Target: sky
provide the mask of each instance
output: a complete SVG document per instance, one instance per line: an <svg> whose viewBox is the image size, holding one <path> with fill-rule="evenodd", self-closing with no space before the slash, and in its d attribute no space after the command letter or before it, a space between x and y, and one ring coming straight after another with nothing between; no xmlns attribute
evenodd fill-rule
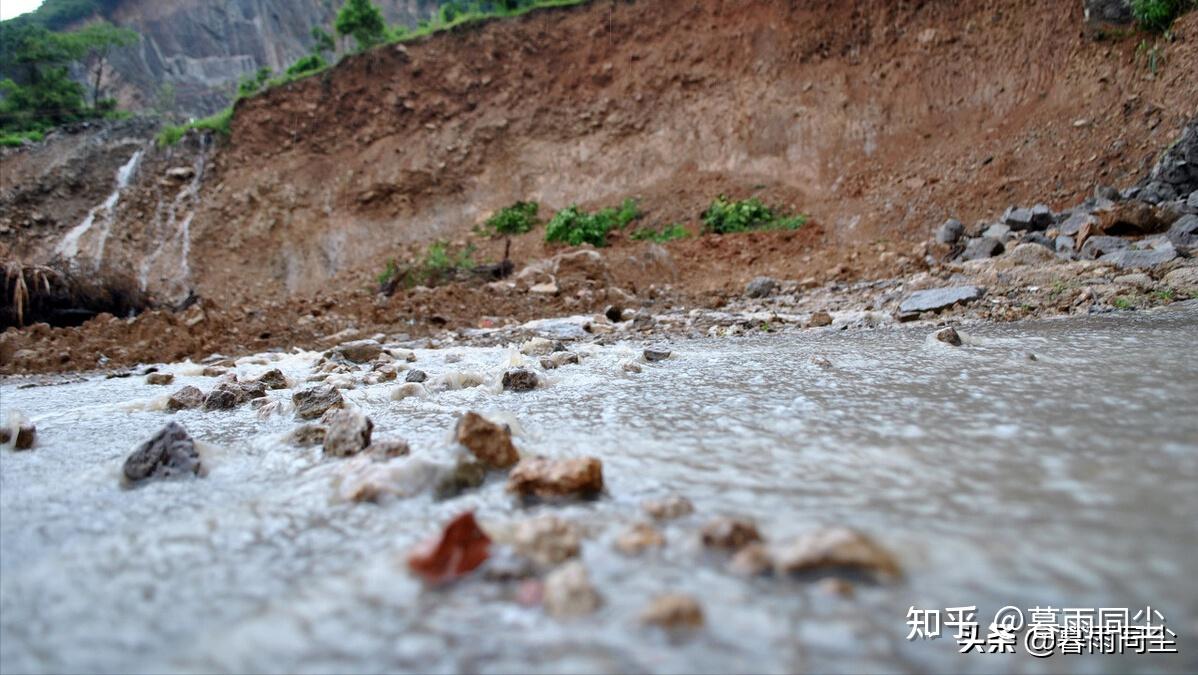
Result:
<svg viewBox="0 0 1198 675"><path fill-rule="evenodd" d="M41 5L43 0L0 0L0 20L6 20L31 11Z"/></svg>

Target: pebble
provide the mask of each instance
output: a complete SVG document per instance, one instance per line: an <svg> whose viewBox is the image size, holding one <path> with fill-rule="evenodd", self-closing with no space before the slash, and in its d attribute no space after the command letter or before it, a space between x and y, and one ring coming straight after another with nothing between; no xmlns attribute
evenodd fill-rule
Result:
<svg viewBox="0 0 1198 675"><path fill-rule="evenodd" d="M577 528L570 523L551 514L518 522L513 529L511 545L517 553L543 567L550 567L579 556L581 549L581 538Z"/></svg>
<svg viewBox="0 0 1198 675"><path fill-rule="evenodd" d="M663 361L670 358L672 352L664 347L655 346L644 349L643 354L644 360L651 363Z"/></svg>
<svg viewBox="0 0 1198 675"><path fill-rule="evenodd" d="M553 571L545 578L543 603L546 611L552 616L559 618L569 618L590 614L597 610L601 603L601 598L591 582L586 568L580 561L572 560Z"/></svg>
<svg viewBox="0 0 1198 675"><path fill-rule="evenodd" d="M408 456L410 453L410 447L408 443L401 439L373 439L371 443L365 452L375 460L384 461L400 457Z"/></svg>
<svg viewBox="0 0 1198 675"><path fill-rule="evenodd" d="M145 380L148 385L154 385L163 386L172 384L175 378L174 374L168 373L161 373L155 372L147 375Z"/></svg>
<svg viewBox="0 0 1198 675"><path fill-rule="evenodd" d="M523 459L511 470L507 485L507 491L523 497L534 497L545 498L568 497L591 498L602 492L604 485L601 460L593 457L584 457L565 459L552 459L538 457Z"/></svg>
<svg viewBox="0 0 1198 675"><path fill-rule="evenodd" d="M704 623L704 614L700 603L692 596L681 594L666 594L655 597L646 609L642 611L640 618L643 623L658 626L669 630L688 629L696 629L702 627Z"/></svg>
<svg viewBox="0 0 1198 675"><path fill-rule="evenodd" d="M268 390L277 390L289 388L289 383L286 377L280 370L276 368L265 372L254 380L253 382L262 386Z"/></svg>
<svg viewBox="0 0 1198 675"><path fill-rule="evenodd" d="M694 507L691 501L685 497L678 495L671 495L664 498L655 500L647 500L642 503L642 509L651 517L658 520L670 520L683 517L694 512Z"/></svg>
<svg viewBox="0 0 1198 675"><path fill-rule="evenodd" d="M293 396L293 402L296 408L296 416L301 419L315 419L320 417L332 408L341 407L344 402L342 395L336 388L326 385L320 385L296 392Z"/></svg>
<svg viewBox="0 0 1198 675"><path fill-rule="evenodd" d="M664 547L666 543L664 535L651 525L644 523L637 523L618 536L615 542L615 548L620 552L629 556L635 556L650 548L659 548Z"/></svg>
<svg viewBox="0 0 1198 675"><path fill-rule="evenodd" d="M954 328L950 326L939 330L932 335L939 342L955 347L960 346L964 343L959 334Z"/></svg>
<svg viewBox="0 0 1198 675"><path fill-rule="evenodd" d="M848 571L867 575L877 580L898 578L901 574L899 564L890 553L862 533L843 527L820 529L774 549L774 569L779 576L813 572L839 572Z"/></svg>
<svg viewBox="0 0 1198 675"><path fill-rule="evenodd" d="M346 457L358 454L371 444L371 437L374 425L370 418L356 410L338 410L331 416L323 444L324 453L329 456L340 457Z"/></svg>
<svg viewBox="0 0 1198 675"><path fill-rule="evenodd" d="M407 372L405 376L405 383L423 383L428 380L428 376L426 372L418 369L414 369Z"/></svg>
<svg viewBox="0 0 1198 675"><path fill-rule="evenodd" d="M754 523L748 520L724 517L720 517L713 520L704 525L701 531L702 544L710 548L719 548L737 551L752 543L761 541L762 539Z"/></svg>
<svg viewBox="0 0 1198 675"><path fill-rule="evenodd" d="M519 460L519 454L512 442L511 427L494 423L474 412L467 412L458 420L455 431L456 441L467 448L476 457L489 467L497 469L506 469L516 464Z"/></svg>
<svg viewBox="0 0 1198 675"><path fill-rule="evenodd" d="M504 390L516 392L527 392L536 389L539 383L536 373L530 370L521 368L506 371L502 378L502 386Z"/></svg>
<svg viewBox="0 0 1198 675"><path fill-rule="evenodd" d="M361 340L342 344L335 348L334 352L349 361L356 363L365 363L373 360L383 352L382 346L376 340Z"/></svg>
<svg viewBox="0 0 1198 675"><path fill-rule="evenodd" d="M194 441L182 426L172 421L148 440L143 443L130 454L123 465L122 474L123 481L128 487L148 480L190 476L198 475L201 471L201 461Z"/></svg>
<svg viewBox="0 0 1198 675"><path fill-rule="evenodd" d="M833 322L833 317L826 311L820 310L815 312L814 312L808 322L808 327L816 328L830 326Z"/></svg>

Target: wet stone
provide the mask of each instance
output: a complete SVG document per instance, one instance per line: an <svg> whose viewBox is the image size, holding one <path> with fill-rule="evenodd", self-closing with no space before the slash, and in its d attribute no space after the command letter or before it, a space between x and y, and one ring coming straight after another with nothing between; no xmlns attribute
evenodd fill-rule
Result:
<svg viewBox="0 0 1198 675"><path fill-rule="evenodd" d="M342 406L344 401L342 395L336 388L326 385L321 385L296 392L293 396L293 403L295 404L297 417L301 419L315 419L320 417L331 408Z"/></svg>
<svg viewBox="0 0 1198 675"><path fill-rule="evenodd" d="M333 349L335 353L347 360L356 363L366 363L373 360L381 354L383 350L382 346L375 340L361 340L342 344Z"/></svg>
<svg viewBox="0 0 1198 675"><path fill-rule="evenodd" d="M546 577L544 591L544 607L549 615L559 618L566 618L587 615L597 610L601 603L601 598L590 580L585 566L579 561L573 560L556 569Z"/></svg>
<svg viewBox="0 0 1198 675"><path fill-rule="evenodd" d="M566 365L576 365L580 363L580 359L578 354L570 352L555 352L549 356L542 358L540 361L541 366L546 370L551 370L559 368Z"/></svg>
<svg viewBox="0 0 1198 675"><path fill-rule="evenodd" d="M513 369L505 372L502 378L502 386L504 390L516 392L527 392L536 389L538 385L538 378L535 372L525 369Z"/></svg>
<svg viewBox="0 0 1198 675"><path fill-rule="evenodd" d="M286 376L278 369L272 369L265 372L253 381L256 384L260 385L268 390L275 390L286 389L289 385Z"/></svg>
<svg viewBox="0 0 1198 675"><path fill-rule="evenodd" d="M615 548L620 552L629 556L635 556L650 548L659 548L664 547L666 543L664 535L651 525L644 523L637 523L619 535L615 542Z"/></svg>
<svg viewBox="0 0 1198 675"><path fill-rule="evenodd" d="M507 491L522 497L535 497L545 499L565 497L592 498L602 492L604 486L601 460L591 457L564 459L551 459L538 457L524 459L517 463L510 473L507 485Z"/></svg>
<svg viewBox="0 0 1198 675"><path fill-rule="evenodd" d="M778 286L777 281L771 277L761 276L750 281L746 287L745 293L746 297L756 299L764 298L774 293Z"/></svg>
<svg viewBox="0 0 1198 675"><path fill-rule="evenodd" d="M952 327L946 327L933 334L933 337L938 341L951 346L961 346L963 343L961 338L957 331Z"/></svg>
<svg viewBox="0 0 1198 675"><path fill-rule="evenodd" d="M410 383L422 383L428 381L428 375L423 371L418 369L414 369L407 372L405 376L405 382Z"/></svg>
<svg viewBox="0 0 1198 675"><path fill-rule="evenodd" d="M359 453L370 445L373 428L373 422L365 415L355 410L339 410L331 417L323 446L324 454L335 457L346 457L355 455Z"/></svg>
<svg viewBox="0 0 1198 675"><path fill-rule="evenodd" d="M581 538L577 528L571 523L552 515L546 515L517 523L513 529L511 545L516 552L543 567L550 567L578 557L581 550Z"/></svg>
<svg viewBox="0 0 1198 675"><path fill-rule="evenodd" d="M658 346L653 346L644 349L643 354L645 361L650 362L659 362L670 358L672 352L668 349Z"/></svg>
<svg viewBox="0 0 1198 675"><path fill-rule="evenodd" d="M461 458L438 481L435 491L436 496L440 499L449 499L480 486L485 482L488 469L486 465L471 458Z"/></svg>
<svg viewBox="0 0 1198 675"><path fill-rule="evenodd" d="M762 539L754 523L747 520L724 517L720 517L705 524L700 533L703 544L707 547L737 551L752 543L761 541Z"/></svg>
<svg viewBox="0 0 1198 675"><path fill-rule="evenodd" d="M704 616L702 608L699 602L691 596L682 594L666 594L654 598L646 609L642 611L640 618L641 622L650 625L655 625L668 630L687 630L701 628L704 623Z"/></svg>
<svg viewBox="0 0 1198 675"><path fill-rule="evenodd" d="M188 385L182 388L171 395L167 402L167 409L173 411L200 408L204 401L204 396L201 390L196 387Z"/></svg>
<svg viewBox="0 0 1198 675"><path fill-rule="evenodd" d="M621 323L624 319L624 309L616 305L609 305L604 312L604 316L613 323Z"/></svg>
<svg viewBox="0 0 1198 675"><path fill-rule="evenodd" d="M123 480L128 485L134 485L150 479L164 479L197 475L201 470L200 458L194 441L182 426L175 422L170 422L150 439L139 446L125 461L122 471Z"/></svg>
<svg viewBox="0 0 1198 675"><path fill-rule="evenodd" d="M847 573L866 576L878 580L895 579L901 575L900 566L891 554L864 534L847 528L836 527L815 531L774 549L775 572L779 575L811 573Z"/></svg>
<svg viewBox="0 0 1198 675"><path fill-rule="evenodd" d="M31 422L23 418L17 425L14 442L14 449L19 451L32 449L36 442L37 433L36 426Z"/></svg>
<svg viewBox="0 0 1198 675"><path fill-rule="evenodd" d="M672 495L661 499L647 500L642 503L642 508L649 517L659 520L670 520L683 517L694 512L694 507L690 500L680 495Z"/></svg>
<svg viewBox="0 0 1198 675"><path fill-rule="evenodd" d="M410 447L408 443L401 439L374 439L366 450L366 454L378 461L385 461L400 457L408 456L410 453Z"/></svg>
<svg viewBox="0 0 1198 675"><path fill-rule="evenodd" d="M820 310L813 313L808 323L808 327L823 327L830 326L833 322L833 317L826 311Z"/></svg>
<svg viewBox="0 0 1198 675"><path fill-rule="evenodd" d="M767 547L763 543L755 542L743 547L735 554L729 563L729 570L738 575L749 577L769 574L773 568L773 560Z"/></svg>
<svg viewBox="0 0 1198 675"><path fill-rule="evenodd" d="M173 374L169 373L156 373L151 373L146 376L146 383L149 385L164 386L172 384L175 378Z"/></svg>
<svg viewBox="0 0 1198 675"><path fill-rule="evenodd" d="M489 467L499 469L509 468L519 462L519 455L511 439L511 429L506 425L496 424L473 412L468 412L458 420L455 432L457 442L469 449L471 453Z"/></svg>
<svg viewBox="0 0 1198 675"><path fill-rule="evenodd" d="M205 397L202 404L202 409L207 412L212 411L234 409L241 401L241 392L234 385L222 384L208 393Z"/></svg>
<svg viewBox="0 0 1198 675"><path fill-rule="evenodd" d="M289 442L300 447L307 447L323 445L327 432L327 426L316 424L304 424L290 433L288 437Z"/></svg>
<svg viewBox="0 0 1198 675"><path fill-rule="evenodd" d="M958 303L964 303L976 300L982 296L983 292L979 287L968 285L926 290L915 292L902 301L899 309L900 313L935 311L950 307Z"/></svg>

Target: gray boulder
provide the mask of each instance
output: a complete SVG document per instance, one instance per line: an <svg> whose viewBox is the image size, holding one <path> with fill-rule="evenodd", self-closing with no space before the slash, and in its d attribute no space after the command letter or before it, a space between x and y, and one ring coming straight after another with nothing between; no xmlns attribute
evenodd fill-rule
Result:
<svg viewBox="0 0 1198 675"><path fill-rule="evenodd" d="M974 286L966 285L961 286L932 289L915 292L902 301L898 310L903 314L930 311L937 311L954 305L958 303L967 303L979 299L984 293L984 289Z"/></svg>
<svg viewBox="0 0 1198 675"><path fill-rule="evenodd" d="M1099 260L1103 262L1111 263L1122 269L1134 269L1153 268L1176 259L1178 255L1176 251L1170 248L1159 250L1142 250L1124 249L1105 254Z"/></svg>
<svg viewBox="0 0 1198 675"><path fill-rule="evenodd" d="M1016 207L1009 207L1003 217L1003 223L1016 231L1027 230L1032 228L1033 213L1031 209Z"/></svg>
<svg viewBox="0 0 1198 675"><path fill-rule="evenodd" d="M1141 191L1136 197L1154 203L1175 199L1198 190L1198 115L1189 121L1177 140L1162 155L1151 171L1147 179L1141 183Z"/></svg>
<svg viewBox="0 0 1198 675"><path fill-rule="evenodd" d="M745 295L750 298L764 298L772 294L778 286L777 281L770 277L762 276L753 279L746 287Z"/></svg>
<svg viewBox="0 0 1198 675"><path fill-rule="evenodd" d="M960 221L950 218L941 225L938 229L935 238L938 243L950 245L954 244L963 236L965 229L964 225Z"/></svg>
<svg viewBox="0 0 1198 675"><path fill-rule="evenodd" d="M1072 255L1075 248L1075 241L1072 236L1060 235L1055 239L1055 249L1058 254L1067 254Z"/></svg>
<svg viewBox="0 0 1198 675"><path fill-rule="evenodd" d="M1127 248L1130 244L1128 240L1119 237L1105 236L1094 236L1087 239L1080 252L1080 258L1092 260L1097 259L1109 253Z"/></svg>
<svg viewBox="0 0 1198 675"><path fill-rule="evenodd" d="M1000 223L989 226L982 234L982 236L993 239L997 241L1005 241L1009 236L1012 230L1012 228L1008 225Z"/></svg>
<svg viewBox="0 0 1198 675"><path fill-rule="evenodd" d="M961 259L965 261L991 258L1002 253L1005 249L1002 243L995 239L988 237L982 237L969 241L961 255Z"/></svg>
<svg viewBox="0 0 1198 675"><path fill-rule="evenodd" d="M151 479L182 477L196 475L201 471L200 457L193 440L183 427L175 422L170 422L149 440L141 444L125 461L122 471L123 482L128 485L135 485Z"/></svg>
<svg viewBox="0 0 1198 675"><path fill-rule="evenodd" d="M1130 0L1084 0L1084 8L1086 24L1093 31L1098 31L1104 28L1130 26L1134 20Z"/></svg>
<svg viewBox="0 0 1198 675"><path fill-rule="evenodd" d="M382 353L383 349L381 345L375 340L361 340L342 344L334 348L334 352L349 361L356 363L366 363L376 358Z"/></svg>
<svg viewBox="0 0 1198 675"><path fill-rule="evenodd" d="M1085 224L1098 225L1098 218L1089 213L1081 212L1075 212L1068 217L1059 227L1060 234L1072 236L1077 234Z"/></svg>
<svg viewBox="0 0 1198 675"><path fill-rule="evenodd" d="M1175 247L1181 249L1187 249L1198 247L1198 216L1194 215L1187 215L1176 221L1167 233L1167 237L1170 243Z"/></svg>
<svg viewBox="0 0 1198 675"><path fill-rule="evenodd" d="M1187 208L1191 209L1198 210L1198 189L1190 193L1186 201Z"/></svg>

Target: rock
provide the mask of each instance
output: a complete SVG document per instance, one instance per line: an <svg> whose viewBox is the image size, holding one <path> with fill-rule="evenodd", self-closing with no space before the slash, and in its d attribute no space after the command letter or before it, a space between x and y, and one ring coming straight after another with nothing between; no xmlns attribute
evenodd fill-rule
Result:
<svg viewBox="0 0 1198 675"><path fill-rule="evenodd" d="M535 284L529 288L529 293L544 295L556 295L561 291L557 283L549 282Z"/></svg>
<svg viewBox="0 0 1198 675"><path fill-rule="evenodd" d="M1055 254L1043 245L1036 243L1021 243L1014 248L1011 252L1007 254L1007 259L1016 264L1021 265L1032 265L1048 263L1055 260Z"/></svg>
<svg viewBox="0 0 1198 675"><path fill-rule="evenodd" d="M383 352L383 348L377 341L368 339L350 342L339 345L333 349L334 353L354 363L366 363L373 360Z"/></svg>
<svg viewBox="0 0 1198 675"><path fill-rule="evenodd" d="M522 497L554 498L561 497L592 498L602 492L604 486L601 460L591 457L583 457L567 459L551 459L538 457L521 459L511 471L507 485L507 490Z"/></svg>
<svg viewBox="0 0 1198 675"><path fill-rule="evenodd" d="M254 380L253 383L260 385L268 390L278 390L288 388L289 384L287 378L280 370L276 368L265 372Z"/></svg>
<svg viewBox="0 0 1198 675"><path fill-rule="evenodd" d="M328 385L320 385L296 392L293 396L293 402L296 408L296 414L298 419L314 419L319 418L331 408L343 406L344 401L342 394L335 388Z"/></svg>
<svg viewBox="0 0 1198 675"><path fill-rule="evenodd" d="M615 542L615 548L625 555L634 556L638 555L648 548L657 548L664 547L666 542L663 534L651 525L644 523L637 523L618 536Z"/></svg>
<svg viewBox="0 0 1198 675"><path fill-rule="evenodd" d="M20 451L32 449L36 442L37 434L36 426L30 421L20 416L15 425L16 429L14 443L14 450ZM12 435L11 428L7 431Z"/></svg>
<svg viewBox="0 0 1198 675"><path fill-rule="evenodd" d="M327 433L327 426L316 424L304 424L291 432L288 437L289 442L300 447L323 446Z"/></svg>
<svg viewBox="0 0 1198 675"><path fill-rule="evenodd" d="M490 538L479 526L472 512L466 512L457 517L445 526L440 535L431 538L419 545L409 554L407 562L410 570L430 584L442 584L462 577L481 566L489 557Z"/></svg>
<svg viewBox="0 0 1198 675"><path fill-rule="evenodd" d="M559 368L566 365L576 365L580 363L580 358L578 354L570 352L555 352L549 356L541 359L539 364L546 370L551 370Z"/></svg>
<svg viewBox="0 0 1198 675"><path fill-rule="evenodd" d="M227 373L227 369L219 366L206 366L201 372L202 377L219 377Z"/></svg>
<svg viewBox="0 0 1198 675"><path fill-rule="evenodd" d="M242 402L242 394L240 389L234 385L228 384L221 384L206 395L202 403L202 409L207 412L211 411L233 409Z"/></svg>
<svg viewBox="0 0 1198 675"><path fill-rule="evenodd" d="M1134 269L1153 268L1176 259L1178 255L1176 250L1170 249L1145 251L1141 250L1134 250L1128 248L1107 253L1100 258L1100 262L1110 263L1121 269Z"/></svg>
<svg viewBox="0 0 1198 675"><path fill-rule="evenodd" d="M813 328L830 326L833 322L832 316L827 311L819 310L812 314L807 325Z"/></svg>
<svg viewBox="0 0 1198 675"><path fill-rule="evenodd" d="M851 529L837 527L819 530L798 538L773 550L775 571L779 576L813 572L850 572L869 576L877 580L898 578L901 574L899 565L890 553L864 535Z"/></svg>
<svg viewBox="0 0 1198 675"><path fill-rule="evenodd" d="M164 373L154 372L156 373L151 373L146 376L146 383L149 385L154 385L163 386L172 384L174 380L174 375L170 373Z"/></svg>
<svg viewBox="0 0 1198 675"><path fill-rule="evenodd" d="M131 486L152 479L163 479L198 475L201 471L201 461L194 441L182 426L175 422L170 422L150 439L140 445L126 460L123 466L122 475L124 483Z"/></svg>
<svg viewBox="0 0 1198 675"><path fill-rule="evenodd" d="M1060 234L1071 236L1077 235L1081 231L1082 227L1088 224L1094 226L1098 224L1098 218L1088 213L1081 212L1071 214L1060 226L1059 229Z"/></svg>
<svg viewBox="0 0 1198 675"><path fill-rule="evenodd" d="M694 507L690 500L685 497L677 495L672 495L661 499L653 500L647 500L642 503L642 509L651 517L658 520L672 520L694 513Z"/></svg>
<svg viewBox="0 0 1198 675"><path fill-rule="evenodd" d="M616 305L609 305L604 312L604 316L613 323L619 323L624 321L624 309Z"/></svg>
<svg viewBox="0 0 1198 675"><path fill-rule="evenodd" d="M591 250L581 250L572 252L560 254L553 259L553 277L562 288L574 288L586 286L599 287L610 286L610 275L608 267L602 256L599 252Z"/></svg>
<svg viewBox="0 0 1198 675"><path fill-rule="evenodd" d="M745 295L750 298L764 298L772 294L776 289L778 285L776 280L770 277L762 276L757 277L750 281L746 288Z"/></svg>
<svg viewBox="0 0 1198 675"><path fill-rule="evenodd" d="M367 416L356 410L338 410L331 417L323 446L324 453L329 456L340 457L346 457L358 454L370 445L373 427L373 423Z"/></svg>
<svg viewBox="0 0 1198 675"><path fill-rule="evenodd" d="M967 303L979 299L985 291L977 286L965 285L960 286L932 289L914 292L903 300L899 308L900 313L936 311L952 306L958 303Z"/></svg>
<svg viewBox="0 0 1198 675"><path fill-rule="evenodd" d="M1091 33L1096 36L1107 30L1123 28L1129 26L1134 22L1130 0L1084 0L1084 13L1087 27Z"/></svg>
<svg viewBox="0 0 1198 675"><path fill-rule="evenodd" d="M771 572L773 567L773 560L767 547L758 541L742 547L733 557L729 564L729 569L735 574L748 577L765 575Z"/></svg>
<svg viewBox="0 0 1198 675"><path fill-rule="evenodd" d="M752 543L761 541L762 539L754 523L747 520L724 517L720 517L711 521L704 525L701 531L702 544L710 548L717 548L737 551Z"/></svg>
<svg viewBox="0 0 1198 675"><path fill-rule="evenodd" d="M526 392L534 390L539 386L539 379L535 372L521 368L506 371L502 378L502 386L504 390L516 392Z"/></svg>
<svg viewBox="0 0 1198 675"><path fill-rule="evenodd" d="M0 427L0 446L8 444L12 439L12 431L7 427Z"/></svg>
<svg viewBox="0 0 1198 675"><path fill-rule="evenodd" d="M1064 235L1056 237L1055 244L1055 249L1058 254L1067 254L1071 255L1075 248L1075 241L1073 237Z"/></svg>
<svg viewBox="0 0 1198 675"><path fill-rule="evenodd" d="M620 363L620 367L623 372L635 374L643 372L643 369L640 364L632 360L625 360Z"/></svg>
<svg viewBox="0 0 1198 675"><path fill-rule="evenodd" d="M961 338L956 330L952 327L946 327L933 334L933 337L938 341L951 346L961 346L963 343Z"/></svg>
<svg viewBox="0 0 1198 675"><path fill-rule="evenodd" d="M991 239L1002 242L1009 238L1012 228L1005 224L994 224L989 227L982 233L982 237Z"/></svg>
<svg viewBox="0 0 1198 675"><path fill-rule="evenodd" d="M1096 259L1108 253L1127 248L1131 243L1127 240L1119 237L1105 236L1091 236L1085 241L1080 252L1082 258L1091 260Z"/></svg>
<svg viewBox="0 0 1198 675"><path fill-rule="evenodd" d="M580 616L592 613L598 609L601 603L601 598L591 583L585 566L579 561L573 560L563 565L549 574L545 579L544 592L544 607L550 615L559 618L566 618Z"/></svg>
<svg viewBox="0 0 1198 675"><path fill-rule="evenodd" d="M935 239L938 243L950 245L955 244L963 235L965 230L964 226L960 221L950 218L941 225L936 232Z"/></svg>
<svg viewBox="0 0 1198 675"><path fill-rule="evenodd" d="M1003 223L1015 231L1034 230L1043 230L1053 223L1054 219L1051 211L1047 206L1040 204L1030 209L1013 207L1008 209L1003 218Z"/></svg>
<svg viewBox="0 0 1198 675"><path fill-rule="evenodd" d="M643 350L643 357L645 361L650 363L663 361L669 358L672 353L669 349L659 346L651 346Z"/></svg>
<svg viewBox="0 0 1198 675"><path fill-rule="evenodd" d="M1190 193L1186 201L1187 208L1194 211L1198 211L1198 189Z"/></svg>
<svg viewBox="0 0 1198 675"><path fill-rule="evenodd" d="M423 397L427 396L428 392L425 386L419 383L406 383L393 388L391 392L391 399L397 401L412 397Z"/></svg>
<svg viewBox="0 0 1198 675"><path fill-rule="evenodd" d="M1151 171L1144 185L1155 183L1169 188L1169 192L1174 195L1187 195L1198 189L1198 116L1193 116L1186 125L1178 139L1165 150Z"/></svg>
<svg viewBox="0 0 1198 675"><path fill-rule="evenodd" d="M170 396L167 402L167 409L173 411L198 408L202 406L205 398L202 392L196 387L188 385L180 389Z"/></svg>
<svg viewBox="0 0 1198 675"><path fill-rule="evenodd" d="M657 626L670 630L696 629L702 627L704 623L704 617L702 608L699 602L689 595L677 594L667 594L655 597L646 609L641 612L640 619L643 623Z"/></svg>
<svg viewBox="0 0 1198 675"><path fill-rule="evenodd" d="M266 387L257 381L239 383L234 389L238 394L239 404L252 400L266 396Z"/></svg>
<svg viewBox="0 0 1198 675"><path fill-rule="evenodd" d="M511 429L506 425L494 424L475 412L467 412L458 421L455 432L457 442L469 449L471 453L489 467L497 469L506 469L516 464L519 460L519 455L511 439Z"/></svg>
<svg viewBox="0 0 1198 675"><path fill-rule="evenodd" d="M1118 204L1112 209L1102 213L1099 218L1099 229L1102 234L1113 236L1127 236L1153 234L1166 231L1176 218L1176 214L1171 215L1148 204L1138 201Z"/></svg>
<svg viewBox="0 0 1198 675"><path fill-rule="evenodd" d="M1198 267L1179 267L1165 275L1163 282L1169 288L1177 292L1192 295L1198 294Z"/></svg>
<svg viewBox="0 0 1198 675"><path fill-rule="evenodd" d="M189 180L195 176L195 171L194 167L184 166L169 168L164 175L169 179L180 182Z"/></svg>
<svg viewBox="0 0 1198 675"><path fill-rule="evenodd" d="M1041 204L1037 204L1031 210L1031 229L1043 231L1055 223L1055 218L1051 210L1048 206Z"/></svg>
<svg viewBox="0 0 1198 675"><path fill-rule="evenodd" d="M1003 245L999 240L989 237L980 237L969 241L961 255L960 258L965 261L991 258L1000 254L1005 250Z"/></svg>
<svg viewBox="0 0 1198 675"><path fill-rule="evenodd" d="M407 372L405 376L405 382L410 383L425 383L428 379L428 375L423 371L418 369L414 369Z"/></svg>
<svg viewBox="0 0 1198 675"><path fill-rule="evenodd" d="M480 486L485 482L488 468L484 463L465 457L459 459L449 471L440 477L435 489L436 496L440 499L449 499L457 496L462 493Z"/></svg>
<svg viewBox="0 0 1198 675"><path fill-rule="evenodd" d="M540 566L547 568L578 557L581 549L581 538L576 527L570 523L552 515L546 515L517 523L513 529L511 545L516 552Z"/></svg>
<svg viewBox="0 0 1198 675"><path fill-rule="evenodd" d="M1177 249L1185 249L1198 248L1198 215L1186 215L1175 222L1167 232L1167 238Z"/></svg>
<svg viewBox="0 0 1198 675"><path fill-rule="evenodd" d="M374 459L380 461L385 461L396 458L410 455L410 446L405 440L399 439L373 439L370 445L366 448L365 453Z"/></svg>
<svg viewBox="0 0 1198 675"><path fill-rule="evenodd" d="M1116 277L1113 281L1116 285L1131 286L1141 290L1150 290L1153 284L1153 279L1146 274L1140 273L1135 273Z"/></svg>
<svg viewBox="0 0 1198 675"><path fill-rule="evenodd" d="M542 337L534 337L520 346L520 352L525 355L534 356L551 354L555 349L555 342Z"/></svg>
<svg viewBox="0 0 1198 675"><path fill-rule="evenodd" d="M1054 249L1054 242L1044 232L1032 232L1024 234L1020 240L1020 244L1035 244L1050 250Z"/></svg>

